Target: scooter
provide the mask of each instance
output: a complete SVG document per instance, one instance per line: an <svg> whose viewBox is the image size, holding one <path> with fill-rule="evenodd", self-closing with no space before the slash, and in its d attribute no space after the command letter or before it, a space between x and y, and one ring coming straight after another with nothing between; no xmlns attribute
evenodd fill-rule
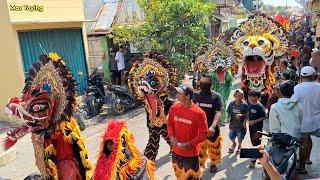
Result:
<svg viewBox="0 0 320 180"><path fill-rule="evenodd" d="M84 101L86 105L85 111L86 110L89 117L94 117L100 114L103 104L107 103L106 102L106 98L105 95L103 82L101 77L98 75L94 73L93 74L89 76L87 80L89 85L84 91Z"/></svg>
<svg viewBox="0 0 320 180"><path fill-rule="evenodd" d="M261 134L267 137L268 138L271 145L266 145L265 148L268 152L270 157L270 161L273 165L284 178L289 180L297 178L296 177L296 172L297 156L296 152L298 147L302 148L301 147L297 138L295 138L287 134L281 133L271 133L267 134L262 132L258 132ZM263 174L263 179L270 179L266 171Z"/></svg>
<svg viewBox="0 0 320 180"><path fill-rule="evenodd" d="M123 89L121 86L113 85L109 83L106 83L109 91L111 91L114 95L114 96L111 103L112 103L111 105L112 109L115 114L120 115L122 114L129 109L142 105L142 102L137 99L133 96L131 94L128 90Z"/></svg>

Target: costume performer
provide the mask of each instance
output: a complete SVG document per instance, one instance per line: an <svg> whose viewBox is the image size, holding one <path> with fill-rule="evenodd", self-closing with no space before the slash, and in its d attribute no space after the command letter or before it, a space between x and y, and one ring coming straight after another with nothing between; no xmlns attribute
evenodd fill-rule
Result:
<svg viewBox="0 0 320 180"><path fill-rule="evenodd" d="M149 138L148 143L144 151L145 156L150 160L155 161L157 153L159 148L160 136L164 138L171 148L170 140L167 131L167 121L166 116L170 108L173 103L168 99L169 95L169 89L177 84L177 75L174 68L171 64L164 56L160 54L146 52L143 56L137 58L133 64L131 69L129 73L128 84L131 93L144 101L145 107L147 114L147 126L149 130Z"/></svg>
<svg viewBox="0 0 320 180"><path fill-rule="evenodd" d="M232 88L233 77L237 76L238 70L238 64L239 54L231 48L230 44L226 44L224 39L220 36L207 41L208 43L201 47L199 52L197 53L197 57L195 63L195 70L201 73L209 73L211 77L212 81L212 89L217 92L222 96L224 102L227 102ZM220 123L224 124L226 119L226 115L225 110L227 105L224 103L222 107L222 117L221 115Z"/></svg>
<svg viewBox="0 0 320 180"><path fill-rule="evenodd" d="M241 89L244 91L245 97L247 100L247 92L250 90L255 90L261 92L266 96L270 96L272 93L272 87L275 83L274 75L271 70L271 66L273 63L275 57L280 57L284 55L287 51L289 42L287 38L286 34L280 24L262 14L256 14L252 16L236 29L230 39L232 43L234 43L233 47L240 52L242 58L243 56ZM264 102L261 103L265 104Z"/></svg>
<svg viewBox="0 0 320 180"><path fill-rule="evenodd" d="M121 120L112 120L108 122L107 127L102 137L102 141L100 146L100 150L93 178L95 180L117 180L115 179L124 180L128 179L131 180L140 180L144 179L153 180L155 179L154 175L155 167L154 163L152 161L148 160L142 155L140 153L134 143L134 137L132 132L128 129L125 121Z"/></svg>
<svg viewBox="0 0 320 180"><path fill-rule="evenodd" d="M6 109L8 115L13 115L16 120L23 121L23 126L10 129L4 143L4 149L7 150L16 143L18 139L30 132L32 133L32 141L35 154L36 164L43 178L48 179L66 179L75 180L90 179L92 171L92 166L87 156L88 151L85 146L83 137L81 136L79 127L76 121L73 117L76 105L76 91L75 80L73 80L72 75L62 59L56 53L50 53L49 56L44 55L40 57L40 60L31 67L27 77L25 86L23 90L23 94L21 98L15 97L10 99Z"/></svg>

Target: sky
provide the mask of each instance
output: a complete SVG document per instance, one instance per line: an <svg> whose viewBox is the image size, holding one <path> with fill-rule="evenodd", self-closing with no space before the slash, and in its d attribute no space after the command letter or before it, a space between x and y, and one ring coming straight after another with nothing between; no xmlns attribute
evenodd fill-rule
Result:
<svg viewBox="0 0 320 180"><path fill-rule="evenodd" d="M275 6L286 6L286 1L287 1L287 5L290 6L300 6L295 0L261 0L265 3L263 4L269 4Z"/></svg>

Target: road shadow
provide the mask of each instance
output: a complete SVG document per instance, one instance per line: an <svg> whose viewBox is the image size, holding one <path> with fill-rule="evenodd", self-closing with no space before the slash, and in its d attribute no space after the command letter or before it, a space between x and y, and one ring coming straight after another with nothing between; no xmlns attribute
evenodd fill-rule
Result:
<svg viewBox="0 0 320 180"><path fill-rule="evenodd" d="M157 160L155 161L157 169L158 168L159 168L168 163L170 163L171 160L168 154L164 156L163 156Z"/></svg>
<svg viewBox="0 0 320 180"><path fill-rule="evenodd" d="M235 154L227 154L229 155L225 155L222 159L222 163L221 164L216 167L218 167L218 171L222 171L226 169L231 165L237 161L237 155ZM210 179L214 177L216 175L212 173L211 173L207 167L203 172L203 179Z"/></svg>
<svg viewBox="0 0 320 180"><path fill-rule="evenodd" d="M227 167L225 172L226 178L221 178L221 180L241 179L246 179L248 178L247 174L251 171L254 170L248 167L250 162L249 158L248 160L247 160L236 165L234 167L230 165Z"/></svg>

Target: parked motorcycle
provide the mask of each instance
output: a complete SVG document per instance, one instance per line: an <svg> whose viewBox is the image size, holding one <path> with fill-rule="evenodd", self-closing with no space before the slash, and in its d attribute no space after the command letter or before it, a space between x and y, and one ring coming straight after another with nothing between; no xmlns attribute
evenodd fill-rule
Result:
<svg viewBox="0 0 320 180"><path fill-rule="evenodd" d="M296 177L296 170L297 156L296 152L298 147L301 147L297 138L295 138L287 134L281 133L271 133L267 134L262 132L258 132L265 136L267 136L271 145L266 145L265 148L268 152L269 153L270 161L273 165L284 178L289 180L297 178ZM263 174L263 179L270 179L266 171Z"/></svg>
<svg viewBox="0 0 320 180"><path fill-rule="evenodd" d="M90 75L87 79L88 83L88 87L84 90L84 101L86 105L85 109L89 117L94 117L100 114L103 104L107 103L106 102L106 98L104 90L104 86L102 78L97 74L95 73L96 71L94 73Z"/></svg>
<svg viewBox="0 0 320 180"><path fill-rule="evenodd" d="M140 101L133 96L131 94L129 91L124 89L119 86L110 84L111 83L107 83L108 89L110 91L114 94L114 96L111 103L112 103L111 105L112 109L115 114L120 115L122 114L129 109L140 106L142 104L141 101Z"/></svg>

